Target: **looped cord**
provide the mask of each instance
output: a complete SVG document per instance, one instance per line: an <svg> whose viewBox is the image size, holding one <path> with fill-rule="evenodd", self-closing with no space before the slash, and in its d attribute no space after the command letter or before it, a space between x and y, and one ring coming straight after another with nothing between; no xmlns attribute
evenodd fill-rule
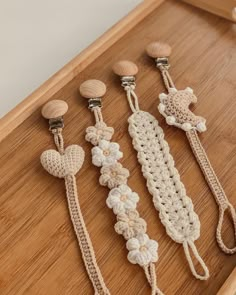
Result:
<svg viewBox="0 0 236 295"><path fill-rule="evenodd" d="M95 107L93 108L92 109L92 110L94 113L95 118L96 122L96 123L100 123L103 122L103 118L102 114L101 109L100 107Z"/></svg>
<svg viewBox="0 0 236 295"><path fill-rule="evenodd" d="M227 204L229 205L226 207L220 207L219 210L219 220L216 232L216 238L218 243L220 247L224 252L228 254L232 254L236 253L236 246L233 248L228 248L223 241L222 236L222 228L224 220L224 216L227 210L229 210L232 220L233 224L234 232L235 237L234 238L236 242L236 215L235 210L231 204Z"/></svg>
<svg viewBox="0 0 236 295"><path fill-rule="evenodd" d="M161 290L157 287L156 276L155 266L154 263L150 263L149 265L143 267L144 269L145 274L148 281L152 289L152 291L151 295L164 295Z"/></svg>
<svg viewBox="0 0 236 295"><path fill-rule="evenodd" d="M183 244L185 254L191 270L192 274L198 279L203 280L207 280L209 277L209 271L206 265L200 256L195 246L194 242L190 241L184 241ZM193 251L192 252L204 271L204 275L202 275L198 274L193 263L190 253L189 248Z"/></svg>
<svg viewBox="0 0 236 295"><path fill-rule="evenodd" d="M171 77L168 71L165 67L161 66L163 67L160 67L160 69L163 79L165 86L168 91L171 89L169 88L175 88L175 86Z"/></svg>
<svg viewBox="0 0 236 295"><path fill-rule="evenodd" d="M95 295L111 295L105 284L101 273L96 261L94 250L91 242L90 237L85 224L78 200L78 196L75 176L73 174L69 174L64 177L65 181L66 193L71 220L74 228L75 233L77 237L85 266L89 277L93 285ZM54 137L55 144L60 154L63 155L64 153L64 142L62 134L62 128L57 128L51 130ZM100 118L98 113L97 117Z"/></svg>
<svg viewBox="0 0 236 295"><path fill-rule="evenodd" d="M134 93L135 86L133 85L128 85L130 86L125 86L124 88L126 92L128 101L131 109L133 113L138 112L140 110L139 107L138 98L135 92Z"/></svg>
<svg viewBox="0 0 236 295"><path fill-rule="evenodd" d="M222 233L222 227L226 210L229 209L231 214L234 230L234 239L236 244L236 213L234 208L228 199L216 175L204 149L200 141L197 133L194 129L190 131L186 132L189 141L194 154L204 175L207 182L212 192L219 207L219 219L217 228L216 233L216 237L218 244L222 251L228 254L232 254L236 253L236 246L230 250L223 241L221 231Z"/></svg>
<svg viewBox="0 0 236 295"><path fill-rule="evenodd" d="M101 273L96 261L94 250L91 242L90 237L85 225L83 217L78 200L78 196L75 175L67 175L65 178L68 205L70 213L71 219L79 244L84 262L87 272L92 283L94 288L95 295L111 295L105 284Z"/></svg>
<svg viewBox="0 0 236 295"><path fill-rule="evenodd" d="M57 128L59 129L53 129L52 132L54 136L54 141L57 148L60 154L63 154L64 152L64 142L62 134L62 128Z"/></svg>

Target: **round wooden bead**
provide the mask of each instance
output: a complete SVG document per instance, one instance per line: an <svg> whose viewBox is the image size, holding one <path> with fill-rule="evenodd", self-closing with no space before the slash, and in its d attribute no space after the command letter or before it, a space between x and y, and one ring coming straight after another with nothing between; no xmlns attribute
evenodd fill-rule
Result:
<svg viewBox="0 0 236 295"><path fill-rule="evenodd" d="M172 49L171 48L167 43L159 42L152 42L154 43L150 43L146 48L146 51L149 56L153 58L164 57L169 57L171 53Z"/></svg>
<svg viewBox="0 0 236 295"><path fill-rule="evenodd" d="M114 64L113 68L113 72L119 76L135 76L138 72L138 68L136 64L132 62L127 60L122 60L124 61L120 61Z"/></svg>
<svg viewBox="0 0 236 295"><path fill-rule="evenodd" d="M104 96L106 92L106 86L102 81L93 79L92 80L88 80L84 82L80 85L80 93L83 97L88 98L99 98Z"/></svg>
<svg viewBox="0 0 236 295"><path fill-rule="evenodd" d="M63 116L68 110L68 105L65 101L61 100L52 100L50 101L44 105L41 112L43 117L47 119L54 119Z"/></svg>

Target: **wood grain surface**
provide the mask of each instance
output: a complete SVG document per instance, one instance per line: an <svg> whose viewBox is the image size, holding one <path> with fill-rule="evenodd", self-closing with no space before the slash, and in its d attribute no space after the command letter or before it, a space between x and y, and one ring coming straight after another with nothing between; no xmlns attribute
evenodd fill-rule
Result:
<svg viewBox="0 0 236 295"><path fill-rule="evenodd" d="M103 100L103 115L107 124L115 128L114 140L120 143L124 156L122 162L131 172L129 184L141 197L138 209L147 222L149 236L159 241L159 261L156 266L159 287L167 294L190 295L215 295L236 265L236 256L227 256L220 251L215 240L215 230L218 217L217 206L193 156L184 133L176 128L167 126L157 110L158 94L164 90L160 76L152 61L144 53L145 46L152 41L160 39L172 44L173 50L170 60L172 75L179 89L189 86L193 88L199 99L198 103L194 108L196 113L207 118L208 131L200 135L202 142L231 202L236 206L235 192L236 156L235 144L236 106L236 67L235 28L232 23L186 4L176 1L167 1L153 12L52 97L54 99L64 99L70 107L65 117L64 138L66 145L79 143L86 151L85 163L77 178L80 205L97 255L97 259L107 284L112 294L150 294L150 289L140 267L132 265L126 259L127 252L124 239L114 232L115 215L104 205L109 190L98 185L99 169L91 165L90 144L84 141L85 128L93 124L93 116L87 108L87 100L80 97L78 91L80 84L87 79L101 79L108 87L107 93ZM85 271L67 209L63 180L52 177L42 168L39 159L41 153L45 150L54 147L52 136L48 133L48 125L39 108L0 143L0 196L0 293L6 295L16 295L92 294L92 288ZM210 280L203 282L195 279L191 274L183 252L182 246L173 242L167 235L152 204L151 197L147 190L127 129L127 119L131 113L118 78L111 72L112 64L121 59L132 59L139 67L139 73L137 77L137 92L140 102L140 107L156 116L164 130L165 134L188 194L192 199L201 221L201 236L196 243L200 253L208 265L211 275ZM227 223L224 227L224 237L232 247L232 230Z"/></svg>
<svg viewBox="0 0 236 295"><path fill-rule="evenodd" d="M182 0L184 1L195 6L199 7L204 10L208 11L215 14L228 19L232 21L236 22L236 0L223 0L225 1L217 0Z"/></svg>
<svg viewBox="0 0 236 295"><path fill-rule="evenodd" d="M235 268L225 282L217 294L218 295L235 295L236 293L236 266Z"/></svg>

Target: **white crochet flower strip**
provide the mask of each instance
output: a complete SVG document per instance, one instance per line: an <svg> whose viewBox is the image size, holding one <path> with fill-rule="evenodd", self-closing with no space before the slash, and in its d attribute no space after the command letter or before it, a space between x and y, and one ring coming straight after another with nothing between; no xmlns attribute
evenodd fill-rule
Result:
<svg viewBox="0 0 236 295"><path fill-rule="evenodd" d="M130 262L134 264L138 264L143 267L143 266L147 266L151 263L156 262L158 259L157 251L158 247L158 243L155 241L150 239L147 234L144 233L144 228L140 227L136 228L136 231L134 237L130 238L126 235L126 231L121 230L124 223L118 227L119 220L115 226L116 231L122 233L125 239L128 238L127 244L127 248L129 252L127 257ZM111 190L106 201L108 207L112 209L115 214L118 214L117 219L118 221L120 215L124 214L130 214L136 207L139 200L138 194L134 192L126 185L120 185L120 186ZM127 225L129 224L131 226L134 221L127 220ZM138 214L136 219L138 222Z"/></svg>
<svg viewBox="0 0 236 295"><path fill-rule="evenodd" d="M140 218L138 212L134 214L139 198L138 194L132 191L130 187L124 184L112 189L109 193L106 203L109 208L113 210L114 214L117 214L117 219L118 221L115 226L115 230L119 233L123 234L124 238L128 240L127 245L127 249L130 250L128 255L128 259L131 263L138 264L141 266L146 266L153 262L157 261L157 248L151 248L151 250L147 247L143 253L141 250L141 254L139 255L135 252L138 255L132 255L131 251L135 250L128 247L130 241L136 240L138 236L143 235L146 231L146 224L144 220ZM138 225L138 221L143 226L137 226L133 232L133 236L132 238L127 234L128 228L134 226L135 221ZM158 244L154 241L149 239L145 233L146 241L150 241L150 244L155 242L157 246ZM124 221L120 223L120 217ZM144 258L140 258L141 256L145 256ZM132 215L132 219L128 219L131 217ZM140 247L143 245L141 243ZM153 258L156 257L156 260Z"/></svg>
<svg viewBox="0 0 236 295"><path fill-rule="evenodd" d="M160 219L166 229L167 233L175 242L182 243L192 272L197 278L205 280L210 276L207 268L198 253L193 242L200 237L200 224L198 216L194 211L192 201L186 194L185 189L178 172L174 165L174 161L169 152L169 148L168 144L164 139L164 134L162 128L158 125L158 121L149 113L142 111L137 111L130 116L128 120L129 124L129 132L133 140L133 145L138 153L138 159L142 167L143 174L147 181L148 190L152 194L155 207L159 212ZM187 248L191 248L199 262L201 263L205 273L204 275L197 275Z"/></svg>
<svg viewBox="0 0 236 295"><path fill-rule="evenodd" d="M139 200L139 197L137 193L132 191L130 187L126 184L122 184L116 186L111 189L108 195L106 202L107 206L117 215L117 222L115 226L116 231L124 236L124 238L130 240L130 233L136 233L131 239L135 239L137 235L144 234L146 231L146 225L144 221L137 214L136 219L136 223L141 222L141 226L137 226L132 230L128 229L128 228L135 220L129 221L127 219L127 231L122 229L125 227L124 222L119 224L119 217L121 214L125 214L129 215L132 211L136 209L137 204ZM95 166L102 167L101 170L112 170L115 164L120 164L119 169L125 169L121 164L116 162L124 155L119 149L119 144L105 140L99 140L98 145L92 148L92 161ZM154 248L148 247L147 246L147 250L145 247L141 248L146 250L139 253L137 249L134 256L134 250L130 250L133 254L129 252L128 256L128 260L133 263L139 264L141 266L147 266L151 263L157 261L157 254L158 253L154 254L154 249L156 249L156 253L158 247ZM145 235L148 245L154 243L155 241L149 239L147 235ZM112 174L107 173L106 178L106 182L109 188L109 182L107 181L107 177L113 178Z"/></svg>
<svg viewBox="0 0 236 295"><path fill-rule="evenodd" d="M158 243L155 241L150 239L146 233L146 222L140 217L138 212L136 209L139 198L138 194L132 191L130 187L127 184L127 180L129 176L129 171L118 162L123 156L118 143L112 142L100 138L96 143L97 137L92 138L95 131L92 127L88 127L86 136L88 140L88 133L91 133L92 135L89 141L93 144L99 144L92 148L92 161L95 166L101 167L101 175L99 179L101 185L105 185L111 189L106 200L107 205L117 216L117 221L114 227L116 232L122 235L127 241L126 245L129 252L128 253L127 257L130 262L134 264L138 264L143 268L148 281L152 289L152 295L164 295L157 286L155 268L154 262L158 261L158 256L157 252L158 248ZM102 119L101 108L94 108L94 112L96 121L96 126Z"/></svg>

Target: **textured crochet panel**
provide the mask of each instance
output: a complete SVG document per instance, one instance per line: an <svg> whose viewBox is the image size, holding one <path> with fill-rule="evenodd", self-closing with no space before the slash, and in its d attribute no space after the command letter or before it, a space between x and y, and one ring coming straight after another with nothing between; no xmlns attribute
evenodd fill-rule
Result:
<svg viewBox="0 0 236 295"><path fill-rule="evenodd" d="M152 295L163 295L162 291L157 287L155 267L154 263L158 261L158 243L154 240L150 239L146 232L147 232L147 226L145 220L141 218L137 209L137 205L139 201L139 195L130 188L127 183L130 174L128 169L127 169L119 162L122 158L123 154L120 150L119 144L111 141L114 130L106 125L103 121L101 110L98 106L92 109L94 113L96 122L95 126L91 126L86 129L86 140L92 143L94 146L91 151L92 153L92 162L95 166L100 167L101 174L99 179L100 185L107 186L110 190L106 202L107 206L112 209L116 217L117 221L114 227L116 232L124 237L126 241L126 247L128 251L127 259L133 264L137 264L141 266L152 289Z"/></svg>
<svg viewBox="0 0 236 295"><path fill-rule="evenodd" d="M92 148L92 161L95 166L101 167L101 175L99 180L101 185L107 186L111 189L108 195L106 202L107 206L112 209L117 218L117 222L115 225L115 229L118 234L122 234L127 241L127 248L129 252L127 257L130 262L134 264L138 264L143 267L147 267L152 263L157 261L158 257L157 253L158 245L156 241L150 239L146 233L146 222L140 217L138 212L136 209L139 199L139 195L131 190L131 188L126 184L129 176L129 171L125 168L117 161L122 158L123 154L120 150L119 144L115 142L111 142L103 139L99 139L98 144ZM91 141L91 137L86 136L86 139ZM90 126L87 130L87 134L91 128Z"/></svg>
<svg viewBox="0 0 236 295"><path fill-rule="evenodd" d="M76 145L71 145L67 147L62 155L57 151L52 149L51 150L47 150L43 152L40 159L43 167L46 170L52 175L56 177L63 178L68 175L75 175L80 169L84 161L84 157L85 155L83 150L80 146Z"/></svg>
<svg viewBox="0 0 236 295"><path fill-rule="evenodd" d="M167 124L176 126L186 131L193 129L197 129L200 133L206 130L205 119L199 116L196 116L189 108L190 104L197 102L197 97L193 94L193 90L189 87L185 88L187 89L182 90L178 90L175 88L168 88L169 94L162 93L159 95L160 101L158 108L160 112L166 119Z"/></svg>
<svg viewBox="0 0 236 295"><path fill-rule="evenodd" d="M41 163L45 170L50 174L56 177L65 179L66 193L71 220L76 234L81 251L84 263L89 277L94 287L94 294L99 295L109 295L110 293L105 284L101 273L96 261L96 258L89 234L87 230L80 207L79 203L75 176L82 166L84 161L85 152L79 145L70 145L65 150L62 135L60 130L59 133L55 132L54 137L55 143L59 151L51 149L44 151L40 157Z"/></svg>
<svg viewBox="0 0 236 295"><path fill-rule="evenodd" d="M153 201L156 208L159 212L160 219L165 227L168 234L172 239L179 243L183 243L185 241L194 241L200 236L200 224L198 216L194 211L192 201L186 194L184 186L180 180L179 174L174 165L174 161L169 152L169 148L168 144L164 139L164 134L156 119L151 114L141 111L137 111L129 119L129 132L133 140L133 144L138 153L138 159L142 167L143 174L147 181L147 186L150 192L153 196Z"/></svg>
<svg viewBox="0 0 236 295"><path fill-rule="evenodd" d="M167 124L175 126L185 131L193 152L211 190L219 207L219 212L218 223L216 231L216 239L221 250L227 254L232 254L236 253L236 213L235 209L228 199L220 182L199 139L197 132L202 132L206 131L206 119L196 115L189 109L190 105L197 102L197 98L194 94L192 89L188 87L183 90L177 90L168 71L168 67L162 65L158 67L161 72L162 77L168 93L161 93L159 96L160 102L158 106L158 110L165 118ZM229 248L225 243L222 236L222 229L226 213L226 210L231 217L234 234L233 238L235 243L233 248ZM129 88L128 90L131 95L131 91Z"/></svg>

